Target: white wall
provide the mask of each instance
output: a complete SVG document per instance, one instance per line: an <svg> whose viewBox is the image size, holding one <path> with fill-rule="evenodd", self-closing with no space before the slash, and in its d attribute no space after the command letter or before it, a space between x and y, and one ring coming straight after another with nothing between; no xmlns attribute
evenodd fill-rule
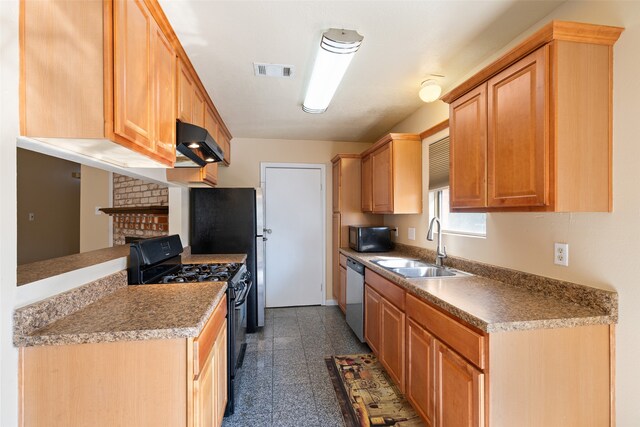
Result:
<svg viewBox="0 0 640 427"><path fill-rule="evenodd" d="M602 288L616 290L619 294L620 319L617 329L616 348L617 363L616 372L617 425L621 427L640 426L640 363L640 342L638 329L640 325L640 263L636 260L640 253L640 200L638 186L640 179L640 145L638 141L640 109L640 81L638 77L640 69L640 2L576 2L566 3L526 33L530 33L552 19L561 19L627 27L614 49L614 135L613 139L614 213L543 214L535 213L496 213L487 215L487 239L472 238L446 235L444 239L449 254L466 258ZM386 224L401 226L399 241L434 249L433 243L425 240L428 217L424 215L386 216ZM441 105L432 104L424 107L392 130L419 132L448 117L448 111ZM552 253L554 242L567 242L570 246L570 267L554 266ZM417 240L409 242L406 238L408 226L417 227Z"/></svg>

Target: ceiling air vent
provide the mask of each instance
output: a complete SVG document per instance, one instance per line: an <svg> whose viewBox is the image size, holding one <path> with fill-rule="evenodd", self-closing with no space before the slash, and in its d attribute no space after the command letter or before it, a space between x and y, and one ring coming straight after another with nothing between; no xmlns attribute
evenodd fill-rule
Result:
<svg viewBox="0 0 640 427"><path fill-rule="evenodd" d="M277 77L282 77L286 78L293 77L294 73L294 67L290 65L277 64L259 63L254 63L254 71L256 76Z"/></svg>

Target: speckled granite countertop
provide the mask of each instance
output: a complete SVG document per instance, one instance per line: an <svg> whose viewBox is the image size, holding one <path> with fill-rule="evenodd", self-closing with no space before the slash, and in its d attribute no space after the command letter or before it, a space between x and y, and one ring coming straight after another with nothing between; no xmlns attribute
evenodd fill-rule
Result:
<svg viewBox="0 0 640 427"><path fill-rule="evenodd" d="M16 310L14 317L14 344L18 346L55 345L108 342L126 340L168 339L194 337L199 334L213 311L223 297L227 288L226 282L212 282L126 286L126 272L122 272ZM245 262L245 254L219 255L187 255L182 258L182 263L210 263ZM97 299L91 295L97 293ZM103 290L105 286L112 289Z"/></svg>
<svg viewBox="0 0 640 427"><path fill-rule="evenodd" d="M129 340L164 339L194 337L198 335L211 314L224 295L227 287L225 282L203 282L199 283L128 286L121 288L109 295L55 322L24 337L15 345L23 346L77 344Z"/></svg>
<svg viewBox="0 0 640 427"><path fill-rule="evenodd" d="M457 317L482 330L489 333L504 331L534 329L568 327L596 324L609 324L617 322L617 293L570 284L566 288L567 293L574 292L574 287L588 288L579 290L587 295L583 305L574 301L576 296L558 297L558 287L567 282L556 281L549 286L555 286L554 295L545 294L544 282L538 290L477 275L426 279L422 278L406 279L378 266L370 261L382 256L418 258L413 254L402 251L375 254L359 253L347 248L341 248L342 253L362 263L369 269L404 288L411 293L428 301ZM611 309L600 307L599 301L591 301L601 296L612 301ZM531 281L542 279L546 282L554 280L531 275ZM589 289L593 289L594 296L589 296Z"/></svg>
<svg viewBox="0 0 640 427"><path fill-rule="evenodd" d="M117 246L56 258L30 263L17 266L17 285L20 286L33 282L97 264L128 256L130 251L129 244Z"/></svg>

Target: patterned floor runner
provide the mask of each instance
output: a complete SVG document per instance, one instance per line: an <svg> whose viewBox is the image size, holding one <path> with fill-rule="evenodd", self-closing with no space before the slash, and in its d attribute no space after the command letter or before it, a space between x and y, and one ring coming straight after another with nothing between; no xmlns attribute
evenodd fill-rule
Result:
<svg viewBox="0 0 640 427"><path fill-rule="evenodd" d="M420 418L399 390L388 376L384 369L373 354L359 354L355 355L333 356L325 359L342 411L346 426L351 427L387 426L408 427L425 426Z"/></svg>

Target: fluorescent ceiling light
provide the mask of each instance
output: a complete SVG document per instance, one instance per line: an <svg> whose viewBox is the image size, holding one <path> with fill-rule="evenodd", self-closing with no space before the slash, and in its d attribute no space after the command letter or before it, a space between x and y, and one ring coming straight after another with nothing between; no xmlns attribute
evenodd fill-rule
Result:
<svg viewBox="0 0 640 427"><path fill-rule="evenodd" d="M322 113L326 110L352 59L364 38L355 31L351 30L329 29L323 35L303 105L303 110L308 113Z"/></svg>

